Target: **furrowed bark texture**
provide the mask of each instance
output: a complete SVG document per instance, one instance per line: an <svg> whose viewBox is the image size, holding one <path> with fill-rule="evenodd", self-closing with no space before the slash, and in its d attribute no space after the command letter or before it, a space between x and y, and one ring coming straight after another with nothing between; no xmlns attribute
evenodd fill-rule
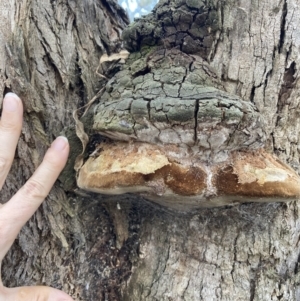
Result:
<svg viewBox="0 0 300 301"><path fill-rule="evenodd" d="M16 154L16 159L11 172L1 193L1 202L7 201L30 176L41 161L46 150L53 139L61 133L68 136L71 144L72 152L70 159L72 166L76 152L81 151L81 142L75 138L72 112L93 97L102 86L101 78L95 73L102 53L119 52L121 32L128 20L126 15L114 1L1 1L0 5L1 17L1 94L11 90L19 95L24 102L25 112L23 129ZM6 258L2 268L3 280L9 287L30 284L48 284L65 290L80 300L98 300L110 289L114 295L114 288L124 278L124 273L120 272L115 284L103 283L109 280L104 271L111 263L113 243L113 234L110 224L110 219L103 206L98 204L95 208L90 201L84 203L85 209L80 205L82 199L66 193L58 182L40 209L22 231L15 245ZM69 181L66 186L71 187L74 177L71 166L65 178ZM98 272L103 274L104 282L97 278ZM94 230L86 234L84 228ZM83 220L78 216L82 214ZM90 223L97 220L96 224ZM88 289L89 283L92 289Z"/></svg>
<svg viewBox="0 0 300 301"><path fill-rule="evenodd" d="M174 212L133 196L78 196L72 192L71 168L63 176L41 208L23 229L15 245L4 261L2 274L6 285L44 284L62 288L79 300L300 300L300 283L298 261L300 253L299 240L299 203L295 201L287 203L251 204L215 209L204 209L190 213ZM266 147L299 172L299 100L298 89L299 43L300 1L262 1L170 1L160 1L153 15L142 19L124 33L126 47L142 55L141 46L151 47L155 45L201 57L214 71L216 79L224 90L256 106L265 121ZM26 109L24 126L12 172L1 194L1 200L6 201L31 174L42 158L46 147L55 136L64 131L69 135L74 155L80 148L80 142L75 137L71 115L72 111L92 98L106 82L95 74L99 58L104 51L117 52L120 48L120 35L127 19L112 1L10 2L2 4L0 11L6 21L7 30L1 30L0 40L5 42L1 56L1 91L10 89L22 96Z"/></svg>

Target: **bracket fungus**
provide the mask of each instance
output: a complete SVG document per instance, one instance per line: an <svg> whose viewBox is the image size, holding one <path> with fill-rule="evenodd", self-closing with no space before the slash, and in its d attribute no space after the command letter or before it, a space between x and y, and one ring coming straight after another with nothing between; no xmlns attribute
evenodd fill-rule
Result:
<svg viewBox="0 0 300 301"><path fill-rule="evenodd" d="M173 43L168 42L169 48L163 43L159 46L148 46L151 39L151 32L136 24L125 31L125 44L132 52L123 67L107 83L103 94L98 104L94 106L92 131L109 138L109 142L103 142L98 146L98 155L89 157L78 173L77 183L80 188L98 193L109 194L138 193L149 199L171 208L188 209L200 207L212 207L241 202L261 202L290 200L300 196L300 179L297 173L263 148L268 136L263 117L253 103L228 93L207 61L208 48L197 54L196 51L187 51ZM157 40L159 35L157 31L160 25L151 27L153 37ZM196 47L211 47L212 43L204 43ZM150 13L151 24L158 22ZM210 21L211 10L207 10L209 15L206 20ZM172 31L169 26L170 35L165 38L170 40ZM133 39L138 31L139 40ZM165 13L176 13L176 9L169 11ZM186 6L191 16L190 7ZM215 23L214 32L218 29Z"/></svg>
<svg viewBox="0 0 300 301"><path fill-rule="evenodd" d="M148 55L146 71L142 73L136 71L132 62L135 58L131 56L124 66L123 70L117 73L108 83L99 103L94 108L93 131L109 138L109 142L103 142L98 145L98 153L88 159L79 171L77 182L79 187L86 190L105 194L140 193L146 198L173 208L183 208L212 207L241 202L285 201L300 196L300 179L294 171L264 150L266 135L263 119L261 115L253 104L216 88L219 83L207 84L207 64L198 57L186 55L175 49L168 51L157 50ZM133 61L138 65L146 62L141 59Z"/></svg>

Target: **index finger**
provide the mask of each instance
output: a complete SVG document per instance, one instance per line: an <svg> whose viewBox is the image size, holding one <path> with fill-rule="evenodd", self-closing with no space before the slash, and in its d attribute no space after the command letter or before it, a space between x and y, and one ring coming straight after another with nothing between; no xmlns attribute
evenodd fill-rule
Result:
<svg viewBox="0 0 300 301"><path fill-rule="evenodd" d="M0 124L0 190L2 187L4 182L9 171L14 158L16 146L21 132L23 116L23 108L22 103L20 99L16 94L12 93L7 93L4 98L3 107Z"/></svg>
<svg viewBox="0 0 300 301"><path fill-rule="evenodd" d="M43 161L32 176L20 190L12 197L10 201L4 204L0 210L0 261L8 250L22 227L29 219L32 216L49 192L66 163L69 151L69 145L65 137L58 137L52 144L45 156Z"/></svg>

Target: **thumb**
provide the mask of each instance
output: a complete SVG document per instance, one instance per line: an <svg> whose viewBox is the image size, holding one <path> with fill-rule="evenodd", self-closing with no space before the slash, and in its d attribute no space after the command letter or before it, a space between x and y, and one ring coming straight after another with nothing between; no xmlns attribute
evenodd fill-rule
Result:
<svg viewBox="0 0 300 301"><path fill-rule="evenodd" d="M33 287L24 287L10 288L6 288L2 287L0 291L0 300L11 301L74 301L70 296L63 292L59 290L52 288L44 286L37 286ZM3 299L1 298L6 297Z"/></svg>

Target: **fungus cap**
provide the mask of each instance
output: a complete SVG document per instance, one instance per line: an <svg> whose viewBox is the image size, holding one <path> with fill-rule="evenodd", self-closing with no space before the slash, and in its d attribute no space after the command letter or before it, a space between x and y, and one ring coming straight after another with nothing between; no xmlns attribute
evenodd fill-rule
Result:
<svg viewBox="0 0 300 301"><path fill-rule="evenodd" d="M180 158L174 159L174 145L171 149L139 142L135 143L118 142L101 144L101 152L97 158L90 157L81 169L78 178L78 186L83 189L94 192L108 194L139 193L148 199L169 207L184 210L200 207L211 207L227 205L239 202L255 202L284 201L294 199L300 196L300 180L298 175L290 168L282 163L275 157L262 150L246 152L233 152L225 163L205 164L192 158L188 161ZM178 147L175 153L183 155L184 151Z"/></svg>

